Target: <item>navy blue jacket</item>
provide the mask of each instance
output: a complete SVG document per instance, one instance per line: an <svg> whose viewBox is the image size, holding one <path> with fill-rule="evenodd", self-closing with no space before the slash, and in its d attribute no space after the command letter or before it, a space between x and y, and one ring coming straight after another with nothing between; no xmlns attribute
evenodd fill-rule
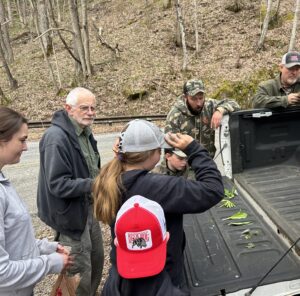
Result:
<svg viewBox="0 0 300 296"><path fill-rule="evenodd" d="M38 215L41 220L58 232L62 233L74 239L79 239L86 225L87 218L93 179L90 176L87 164L78 141L74 126L70 120L66 111L61 110L54 113L51 126L44 134L39 144L40 156L40 166L37 197ZM89 139L94 150L98 154L96 139L91 135Z"/></svg>
<svg viewBox="0 0 300 296"><path fill-rule="evenodd" d="M180 290L173 285L169 275L164 269L160 274L153 276L144 278L134 279L125 279L120 276L114 266L112 266L109 272L109 275L107 279L103 288L101 296L189 296L191 293Z"/></svg>
<svg viewBox="0 0 300 296"><path fill-rule="evenodd" d="M185 244L185 237L183 229L183 214L196 213L200 213L209 209L218 203L224 197L224 189L221 175L215 163L209 155L206 149L201 146L194 140L184 151L188 157L188 161L195 173L196 180L190 180L183 177L172 176L150 173L145 170L134 170L125 172L122 176L122 180L126 191L122 195L122 203L134 195L141 195L149 199L154 200L161 205L165 213L167 229L170 233L170 238L168 242L166 270L168 271L175 286L181 287L183 284L183 252ZM114 244L112 244L111 259L113 265L116 265L116 257ZM114 238L114 222L111 229L113 238Z"/></svg>

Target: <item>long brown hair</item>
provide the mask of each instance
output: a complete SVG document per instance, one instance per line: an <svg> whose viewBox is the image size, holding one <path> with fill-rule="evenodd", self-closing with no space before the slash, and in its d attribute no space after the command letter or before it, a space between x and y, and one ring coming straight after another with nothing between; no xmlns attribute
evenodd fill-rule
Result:
<svg viewBox="0 0 300 296"><path fill-rule="evenodd" d="M28 122L26 118L21 114L20 113L9 108L8 107L0 106L0 119L1 117L0 124L0 142L7 142L11 140L14 134L18 132L23 124L27 124Z"/></svg>
<svg viewBox="0 0 300 296"><path fill-rule="evenodd" d="M96 178L93 187L94 209L94 216L100 221L106 224L111 224L113 220L116 216L116 214L121 205L121 196L125 189L122 183L121 175L125 170L126 163L131 165L141 163L150 157L155 153L156 149L152 150L143 152L136 152L118 153L118 156L112 160L102 167L99 174Z"/></svg>

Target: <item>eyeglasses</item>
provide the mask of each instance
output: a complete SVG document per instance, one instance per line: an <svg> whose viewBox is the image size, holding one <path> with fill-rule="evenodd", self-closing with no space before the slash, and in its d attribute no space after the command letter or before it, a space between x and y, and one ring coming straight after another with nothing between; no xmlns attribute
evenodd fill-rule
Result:
<svg viewBox="0 0 300 296"><path fill-rule="evenodd" d="M95 108L97 107L93 106L84 105L81 105L77 106L73 106L79 108L80 110L81 111L85 113L91 111L91 112L95 112L96 111Z"/></svg>

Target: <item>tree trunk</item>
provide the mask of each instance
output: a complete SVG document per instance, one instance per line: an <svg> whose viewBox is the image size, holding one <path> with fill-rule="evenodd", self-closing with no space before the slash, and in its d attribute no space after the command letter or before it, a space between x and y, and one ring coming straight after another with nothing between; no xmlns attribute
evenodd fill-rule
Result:
<svg viewBox="0 0 300 296"><path fill-rule="evenodd" d="M289 51L291 51L295 50L296 32L297 30L298 20L300 5L300 0L296 0L296 6L294 15L293 26L291 36L289 47Z"/></svg>
<svg viewBox="0 0 300 296"><path fill-rule="evenodd" d="M87 76L87 68L85 58L84 46L83 45L80 27L79 17L78 10L78 5L77 0L69 0L70 11L71 15L72 25L74 33L74 49L76 49L81 65L81 69L84 80Z"/></svg>
<svg viewBox="0 0 300 296"><path fill-rule="evenodd" d="M276 2L274 6L275 7L274 11L275 9L274 18L278 19L276 18L278 18L280 6L281 0L276 0Z"/></svg>
<svg viewBox="0 0 300 296"><path fill-rule="evenodd" d="M264 45L264 41L266 36L269 24L271 12L272 6L272 0L268 0L267 4L267 8L266 15L264 19L263 26L260 38L257 49L260 50L262 49Z"/></svg>
<svg viewBox="0 0 300 296"><path fill-rule="evenodd" d="M3 43L3 38L1 32L0 33L0 59L2 60L3 66L5 70L7 76L9 80L11 90L15 90L18 86L17 80L12 76L10 69L6 60L4 52L2 46L4 42ZM1 23L0 25L0 32L1 30Z"/></svg>
<svg viewBox="0 0 300 296"><path fill-rule="evenodd" d="M86 65L87 69L87 73L89 76L92 75L92 71L90 59L90 55L89 36L89 31L87 13L87 1L85 0L81 0L82 6L82 36L84 49Z"/></svg>
<svg viewBox="0 0 300 296"><path fill-rule="evenodd" d="M56 0L57 12L57 20L59 24L61 21L61 12L59 0Z"/></svg>
<svg viewBox="0 0 300 296"><path fill-rule="evenodd" d="M13 23L12 11L11 6L11 0L7 0L6 3L7 1L7 8L8 16L11 26Z"/></svg>
<svg viewBox="0 0 300 296"><path fill-rule="evenodd" d="M20 4L21 11L23 18L24 23L24 27L26 27L27 23L27 7L26 0L22 0L24 1L21 1L21 6Z"/></svg>
<svg viewBox="0 0 300 296"><path fill-rule="evenodd" d="M7 62L9 63L13 62L14 58L13 52L10 41L9 32L8 28L9 28L8 22L8 18L6 16L5 8L3 2L3 0L0 0L0 23L2 24L1 28L3 39L2 49L3 49L6 59Z"/></svg>
<svg viewBox="0 0 300 296"><path fill-rule="evenodd" d="M39 31L42 33L48 30L49 28L49 22L45 0L38 0L37 3L38 21ZM47 56L49 56L52 52L52 43L50 35L50 33L46 33L41 37Z"/></svg>
<svg viewBox="0 0 300 296"><path fill-rule="evenodd" d="M197 4L197 0L195 0L193 1L194 7L194 21L195 37L196 53L197 56L199 52L199 48L198 33L198 25L197 8L198 8Z"/></svg>
<svg viewBox="0 0 300 296"><path fill-rule="evenodd" d="M163 0L163 7L164 9L168 9L172 7L172 0Z"/></svg>
<svg viewBox="0 0 300 296"><path fill-rule="evenodd" d="M21 25L24 29L25 25L25 22L23 18L21 6L20 8L20 0L15 0L16 9L18 14Z"/></svg>
<svg viewBox="0 0 300 296"><path fill-rule="evenodd" d="M55 78L54 72L52 67L51 63L50 63L46 53L46 50L42 41L41 36L39 39L40 46L42 50L44 57L45 62L50 72L51 77L55 87L57 93L59 91L59 87ZM37 8L35 5L34 0L30 0L30 2L32 9L32 13L34 22L38 36L40 35L39 27L38 22L38 15Z"/></svg>
<svg viewBox="0 0 300 296"><path fill-rule="evenodd" d="M183 51L183 63L182 70L185 71L187 67L187 58L188 60L187 51L185 37L185 30L183 20L181 7L180 2L180 0L175 0L175 3L177 15L177 19L178 21L181 34L181 38Z"/></svg>
<svg viewBox="0 0 300 296"><path fill-rule="evenodd" d="M8 100L3 91L0 85L0 99L1 97L0 103L1 105L5 105L8 101Z"/></svg>

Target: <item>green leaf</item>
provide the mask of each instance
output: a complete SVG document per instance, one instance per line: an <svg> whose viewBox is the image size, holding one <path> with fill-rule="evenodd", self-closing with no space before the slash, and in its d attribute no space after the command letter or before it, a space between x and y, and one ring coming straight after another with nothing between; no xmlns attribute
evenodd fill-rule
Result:
<svg viewBox="0 0 300 296"><path fill-rule="evenodd" d="M228 225L238 226L243 225L248 225L253 223L249 221L245 221L243 222L230 222Z"/></svg>
<svg viewBox="0 0 300 296"><path fill-rule="evenodd" d="M224 220L232 220L243 219L247 218L248 214L246 212L242 212L241 210L231 216L227 218L222 219Z"/></svg>
<svg viewBox="0 0 300 296"><path fill-rule="evenodd" d="M253 243L248 243L246 246L246 248L251 249L251 248L255 248L255 244Z"/></svg>
<svg viewBox="0 0 300 296"><path fill-rule="evenodd" d="M231 208L236 207L235 203L234 203L227 199L222 199L221 202L220 208L221 207Z"/></svg>
<svg viewBox="0 0 300 296"><path fill-rule="evenodd" d="M238 193L234 185L231 190L226 189L225 187L224 192L225 197L230 199L233 198L237 195L238 195Z"/></svg>

